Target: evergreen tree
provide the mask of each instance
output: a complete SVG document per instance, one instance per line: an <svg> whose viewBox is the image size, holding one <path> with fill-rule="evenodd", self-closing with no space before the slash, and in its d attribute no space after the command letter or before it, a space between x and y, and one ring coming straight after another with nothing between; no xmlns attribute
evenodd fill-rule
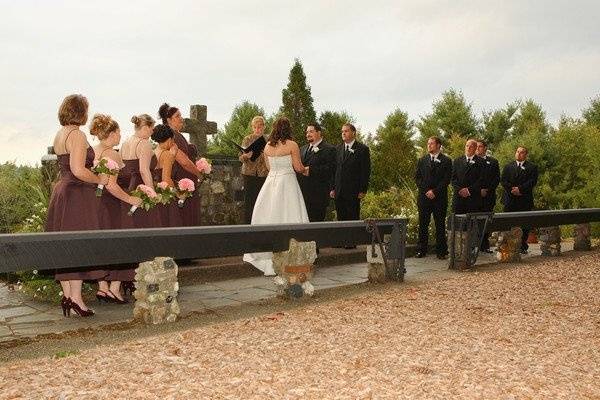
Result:
<svg viewBox="0 0 600 400"><path fill-rule="evenodd" d="M598 128L600 128L600 96L599 96L592 100L589 107L583 110L583 117L585 121L589 124L593 125Z"/></svg>
<svg viewBox="0 0 600 400"><path fill-rule="evenodd" d="M432 136L438 136L445 145L452 135L457 135L464 138L475 137L478 130L478 121L473 113L471 105L467 103L462 92L451 89L442 94L442 98L433 102L433 109L432 113L426 115L416 124L420 134L418 142L422 148L426 148L427 139Z"/></svg>
<svg viewBox="0 0 600 400"><path fill-rule="evenodd" d="M519 102L515 101L514 103L507 104L506 107L490 112L483 112L483 128L481 136L488 144L488 148L493 150L498 145L506 138L510 137L517 112L519 108Z"/></svg>
<svg viewBox="0 0 600 400"><path fill-rule="evenodd" d="M341 131L343 124L348 123L355 124L355 119L351 115L344 111L340 112L326 111L320 114L318 121L322 129L322 133L325 141L331 144L339 144L342 142Z"/></svg>
<svg viewBox="0 0 600 400"><path fill-rule="evenodd" d="M294 140L301 144L305 139L305 134L306 126L311 122L316 121L316 114L314 109L310 86L307 85L305 76L302 65L298 59L295 59L294 65L290 71L288 84L286 88L282 90L282 104L280 112L289 119L292 127Z"/></svg>
<svg viewBox="0 0 600 400"><path fill-rule="evenodd" d="M410 120L407 113L397 109L387 116L383 124L379 126L373 139L371 145L372 167L371 186L374 191L388 190L392 187L397 187L403 189L407 186L411 187L415 185L413 177L416 166L417 156L415 146L411 139L414 133L414 122Z"/></svg>
<svg viewBox="0 0 600 400"><path fill-rule="evenodd" d="M264 111L261 106L245 101L235 107L229 120L209 144L208 149L209 154L214 154L234 156L238 156L238 150L226 141L227 140L240 144L243 138L251 132L251 121L253 117L259 115L264 116ZM264 133L269 133L268 126L269 124L267 120L267 126Z"/></svg>

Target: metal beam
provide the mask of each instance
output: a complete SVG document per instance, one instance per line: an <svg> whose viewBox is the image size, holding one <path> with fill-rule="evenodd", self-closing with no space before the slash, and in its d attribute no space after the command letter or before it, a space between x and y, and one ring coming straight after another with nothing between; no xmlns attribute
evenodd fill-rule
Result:
<svg viewBox="0 0 600 400"><path fill-rule="evenodd" d="M591 208L587 209L551 210L535 211L495 213L487 231L497 231L510 230L511 227L520 226L525 226L533 228L595 222L600 222L600 208Z"/></svg>
<svg viewBox="0 0 600 400"><path fill-rule="evenodd" d="M287 250L290 238L302 241L316 241L319 247L366 244L371 242L371 235L367 232L365 222L361 221L340 221L303 224L250 225L162 228L115 230L34 233L26 234L0 234L0 272L10 272L20 270L66 268L136 263L160 256L172 257L177 259L192 258L206 258L238 255L251 252ZM393 221L382 221L377 223L383 233L391 233Z"/></svg>

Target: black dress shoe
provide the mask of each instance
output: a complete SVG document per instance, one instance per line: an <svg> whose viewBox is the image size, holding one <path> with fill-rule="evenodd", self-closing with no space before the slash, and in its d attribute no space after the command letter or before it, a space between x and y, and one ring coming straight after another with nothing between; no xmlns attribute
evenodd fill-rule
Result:
<svg viewBox="0 0 600 400"><path fill-rule="evenodd" d="M437 257L438 259L443 260L447 259L447 255L443 254L438 254Z"/></svg>
<svg viewBox="0 0 600 400"><path fill-rule="evenodd" d="M426 253L424 252L417 252L415 256L417 258L424 258L426 255Z"/></svg>
<svg viewBox="0 0 600 400"><path fill-rule="evenodd" d="M489 254L491 254L494 252L490 249L482 249L481 252Z"/></svg>
<svg viewBox="0 0 600 400"><path fill-rule="evenodd" d="M343 247L346 249L356 249L356 246L352 246L348 245Z"/></svg>
<svg viewBox="0 0 600 400"><path fill-rule="evenodd" d="M522 249L521 248L520 253L524 255L528 254L528 250L526 249Z"/></svg>

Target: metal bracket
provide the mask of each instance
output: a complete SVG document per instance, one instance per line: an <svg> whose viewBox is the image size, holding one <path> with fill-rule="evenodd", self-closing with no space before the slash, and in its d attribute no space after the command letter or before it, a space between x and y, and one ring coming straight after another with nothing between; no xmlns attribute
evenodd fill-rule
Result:
<svg viewBox="0 0 600 400"><path fill-rule="evenodd" d="M367 233L371 233L371 243L367 251L371 251L373 257L377 257L376 246L378 246L383 259L387 279L403 282L405 271L405 250L408 219L365 219ZM393 226L388 242L385 241L380 232L378 224L383 223L389 223L393 222Z"/></svg>

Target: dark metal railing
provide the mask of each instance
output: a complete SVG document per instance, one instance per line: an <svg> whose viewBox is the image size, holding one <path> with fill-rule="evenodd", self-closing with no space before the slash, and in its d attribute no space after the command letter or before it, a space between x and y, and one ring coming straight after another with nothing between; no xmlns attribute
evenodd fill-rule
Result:
<svg viewBox="0 0 600 400"><path fill-rule="evenodd" d="M268 251L287 251L291 237L299 241L316 241L318 247L328 247L371 243L372 235L367 229L364 221L343 221L302 224L211 226L88 231L34 233L24 234L0 234L0 272L12 272L22 270L39 269L70 268L135 263L152 259L159 256L171 257L176 259L209 258L240 255L244 253ZM407 219L377 221L377 225L382 235L391 233L395 223L400 220L405 227Z"/></svg>

